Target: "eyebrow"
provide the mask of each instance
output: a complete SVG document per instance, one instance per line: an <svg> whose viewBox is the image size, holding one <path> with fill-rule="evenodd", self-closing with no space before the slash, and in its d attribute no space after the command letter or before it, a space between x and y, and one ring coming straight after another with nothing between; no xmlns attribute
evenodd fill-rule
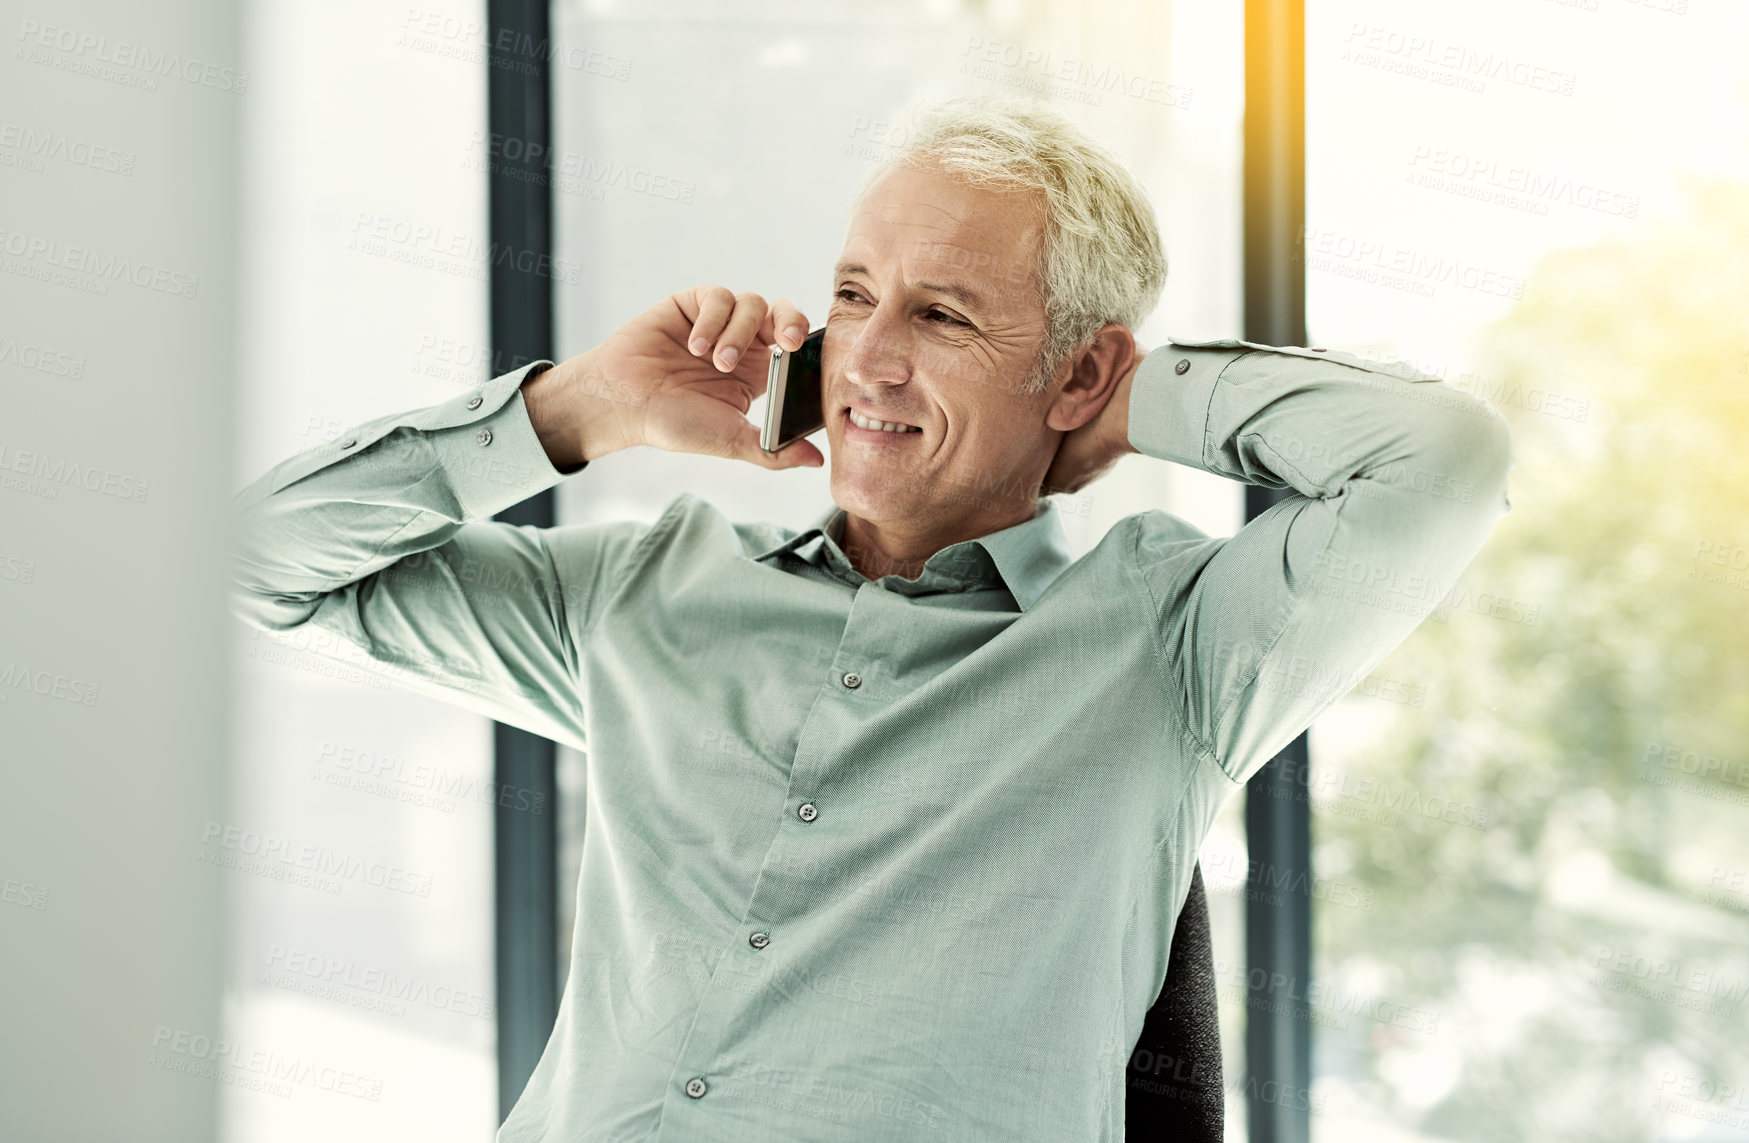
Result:
<svg viewBox="0 0 1749 1143"><path fill-rule="evenodd" d="M947 295L980 312L987 312L987 303L982 295L968 287L952 283L919 282L914 285L919 289ZM834 278L840 278L853 275L870 276L868 269L860 263L839 262L834 269Z"/></svg>

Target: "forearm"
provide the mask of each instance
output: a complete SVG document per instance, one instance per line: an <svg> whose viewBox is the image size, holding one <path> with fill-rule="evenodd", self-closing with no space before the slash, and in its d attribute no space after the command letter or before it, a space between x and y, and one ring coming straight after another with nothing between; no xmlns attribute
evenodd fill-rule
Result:
<svg viewBox="0 0 1749 1143"><path fill-rule="evenodd" d="M1337 495L1354 479L1400 484L1436 497L1470 504L1500 482L1509 447L1503 418L1482 400L1432 379L1407 380L1382 367L1354 367L1337 358L1324 359L1262 350L1235 355L1234 348L1175 347L1169 344L1151 352L1130 380L1124 430L1127 444L1136 451L1249 483L1288 488L1315 499Z"/></svg>
<svg viewBox="0 0 1749 1143"><path fill-rule="evenodd" d="M324 444L281 462L233 497L236 532L232 562L233 610L258 625L284 629L310 618L322 595L357 581L410 554L442 545L465 523L488 517L564 479L543 452L517 387L538 362L444 403L373 419Z"/></svg>

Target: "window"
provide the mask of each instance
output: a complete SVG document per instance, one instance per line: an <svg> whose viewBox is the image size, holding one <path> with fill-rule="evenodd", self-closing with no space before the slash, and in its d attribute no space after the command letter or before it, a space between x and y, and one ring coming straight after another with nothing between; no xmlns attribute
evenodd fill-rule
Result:
<svg viewBox="0 0 1749 1143"><path fill-rule="evenodd" d="M1744 710L1749 516L1740 438L1749 425L1744 140L1745 104L1733 53L1749 34L1742 6L1663 0L1545 0L1415 8L1344 0L1312 5L1308 21L1308 326L1315 344L1405 360L1491 402L1511 422L1518 463L1511 476L1512 511L1426 623L1314 731L1316 1137L1326 1140L1735 1138L1749 1122L1741 1086L1749 1072L1742 1000L1749 994L1749 862L1742 843L1749 783Z"/></svg>
<svg viewBox="0 0 1749 1143"><path fill-rule="evenodd" d="M222 1087L221 1134L238 1143L284 1139L490 1138L496 1126L492 953L492 724L329 658L317 632L280 642L236 621L231 818L241 856L254 846L311 847L334 873L305 884L236 867L230 880L231 952L223 1035L243 1053L266 1052L309 1082ZM412 8L253 4L244 30L251 83L243 117L244 373L239 385L239 487L283 459L376 415L439 403L484 379L486 184L476 160L485 122L485 74L477 53L485 5L464 3Z"/></svg>

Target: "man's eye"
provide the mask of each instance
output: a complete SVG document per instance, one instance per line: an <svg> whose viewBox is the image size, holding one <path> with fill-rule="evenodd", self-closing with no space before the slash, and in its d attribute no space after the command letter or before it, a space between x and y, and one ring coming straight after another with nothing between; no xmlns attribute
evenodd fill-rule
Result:
<svg viewBox="0 0 1749 1143"><path fill-rule="evenodd" d="M861 301L862 299L860 294L852 288L846 287L838 290L836 296L847 301Z"/></svg>
<svg viewBox="0 0 1749 1143"><path fill-rule="evenodd" d="M936 318L940 318L950 324L962 326L968 326L968 323L954 317L944 311L936 310L927 311L927 316Z"/></svg>

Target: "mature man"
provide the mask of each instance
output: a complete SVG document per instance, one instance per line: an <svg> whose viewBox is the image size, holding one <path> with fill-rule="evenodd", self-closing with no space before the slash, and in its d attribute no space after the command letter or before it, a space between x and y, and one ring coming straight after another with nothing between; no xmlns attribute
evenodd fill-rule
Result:
<svg viewBox="0 0 1749 1143"><path fill-rule="evenodd" d="M439 406L383 417L280 464L242 493L235 609L267 630L326 627L416 688L589 751L587 814L570 978L551 1040L500 1140L1111 1140L1123 1137L1125 1063L1165 971L1172 926L1205 833L1224 800L1406 636L1440 598L1505 510L1510 444L1501 418L1468 394L1333 353L1224 340L1138 349L1131 331L1156 304L1166 271L1151 206L1123 166L1061 118L1021 102L954 100L921 117L906 153L863 189L835 269L823 361L833 505L805 529L730 521L701 496L677 496L655 522L512 528L489 517L613 451L638 445L740 458L772 469L823 463L812 442L765 455L746 411L761 391L769 345L797 346L809 323L793 304L711 286L675 293L575 359L535 363ZM1049 490L1078 490L1131 451L1294 493L1231 538L1211 538L1160 510L1125 517L1084 557L1072 559Z"/></svg>

